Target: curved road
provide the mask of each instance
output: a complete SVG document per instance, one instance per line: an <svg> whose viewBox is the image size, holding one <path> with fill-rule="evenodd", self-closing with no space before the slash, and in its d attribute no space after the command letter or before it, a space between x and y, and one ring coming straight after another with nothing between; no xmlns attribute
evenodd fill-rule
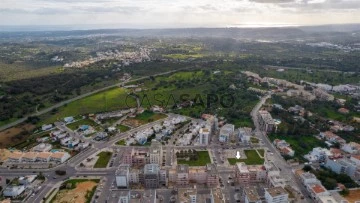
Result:
<svg viewBox="0 0 360 203"><path fill-rule="evenodd" d="M2 131L8 128L10 128L23 122L30 116L38 116L47 113L56 108L58 108L72 102L86 97L96 93L100 92L119 86L119 85L144 79L149 77L149 76L146 76L120 83L116 83L116 84L105 87L86 93L73 98L65 101L63 101L52 106L36 112L25 116L26 117L17 120L8 124L1 126L0 127L0 131ZM164 75L176 72L182 70L189 69L187 68L181 68L183 69L179 69L171 71L155 74L150 76L157 76Z"/></svg>

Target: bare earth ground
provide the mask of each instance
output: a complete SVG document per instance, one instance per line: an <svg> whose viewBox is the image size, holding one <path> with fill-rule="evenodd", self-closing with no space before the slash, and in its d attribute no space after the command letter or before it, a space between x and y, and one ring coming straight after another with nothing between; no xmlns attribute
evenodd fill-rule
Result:
<svg viewBox="0 0 360 203"><path fill-rule="evenodd" d="M11 152L9 150L5 149L0 149L0 162L3 161L5 161L8 157L10 153L11 155Z"/></svg>
<svg viewBox="0 0 360 203"><path fill-rule="evenodd" d="M85 197L87 193L87 191L91 191L93 188L94 187L98 184L92 181L87 181L85 182L77 183L76 188L71 190L62 190L57 193L59 194L56 194L56 198L54 199L53 203L84 203L86 202L86 198Z"/></svg>
<svg viewBox="0 0 360 203"><path fill-rule="evenodd" d="M138 120L130 118L127 119L122 122L122 124L129 126L133 128L136 128L142 125L142 123Z"/></svg>
<svg viewBox="0 0 360 203"><path fill-rule="evenodd" d="M348 192L350 192L348 196L347 196L344 198L350 202L350 203L354 203L356 201L360 201L360 190L351 190Z"/></svg>
<svg viewBox="0 0 360 203"><path fill-rule="evenodd" d="M22 141L25 140L28 135L20 136L20 133L24 131L32 131L35 127L34 125L28 124L24 124L19 126L10 128L0 132L0 148L4 148L4 147L13 145Z"/></svg>

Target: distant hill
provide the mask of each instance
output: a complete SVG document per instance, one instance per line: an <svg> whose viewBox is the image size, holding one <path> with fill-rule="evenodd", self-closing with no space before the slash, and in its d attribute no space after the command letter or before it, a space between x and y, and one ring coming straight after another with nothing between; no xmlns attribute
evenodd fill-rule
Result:
<svg viewBox="0 0 360 203"><path fill-rule="evenodd" d="M360 24L332 24L334 25L329 25L311 26L304 26L298 28L306 32L349 32L360 31Z"/></svg>
<svg viewBox="0 0 360 203"><path fill-rule="evenodd" d="M29 37L35 38L48 37L63 37L86 36L107 35L141 37L216 37L255 40L286 40L310 38L316 36L320 33L327 36L338 35L342 33L347 34L356 31L360 31L360 24L348 24L344 25L331 25L313 26L291 27L267 28L185 28L163 29L108 29L86 30L56 31L16 31L0 32L0 39L9 39Z"/></svg>

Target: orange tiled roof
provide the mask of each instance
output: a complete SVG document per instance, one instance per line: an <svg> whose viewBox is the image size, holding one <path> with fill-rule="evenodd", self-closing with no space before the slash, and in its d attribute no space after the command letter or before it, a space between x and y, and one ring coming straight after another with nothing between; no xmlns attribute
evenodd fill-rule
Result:
<svg viewBox="0 0 360 203"><path fill-rule="evenodd" d="M326 190L323 186L319 184L316 184L312 186L312 190L315 191L313 192L317 194L325 192Z"/></svg>

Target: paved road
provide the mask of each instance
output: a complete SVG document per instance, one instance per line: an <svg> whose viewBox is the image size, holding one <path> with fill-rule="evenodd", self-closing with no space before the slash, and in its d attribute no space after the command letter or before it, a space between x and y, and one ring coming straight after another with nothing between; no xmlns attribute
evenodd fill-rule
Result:
<svg viewBox="0 0 360 203"><path fill-rule="evenodd" d="M128 83L138 81L150 77L148 76L144 76L146 77L142 77L124 82L119 83L105 87L95 90L91 92L86 93L68 100L64 101L63 101L52 106L41 110L31 114L24 116L24 118L19 119L11 123L4 125L0 127L0 131L2 131L8 128L10 128L23 122L30 116L38 116L47 113L56 108L58 108L72 102L102 91L110 89L116 87L125 83ZM179 69L171 71L151 75L155 77L156 76L164 75L176 72L182 70L189 69L187 68L182 68L184 69Z"/></svg>
<svg viewBox="0 0 360 203"><path fill-rule="evenodd" d="M259 125L257 114L260 109L267 99L268 99L272 96L271 95L267 95L262 98L261 99L259 103L254 107L251 113L252 118L255 126L255 135L258 137L263 140L265 147L267 147L272 153L273 151L272 161L277 167L281 169L281 175L287 180L288 180L292 187L299 191L304 195L305 199L301 201L299 200L296 202L312 202L312 200L308 198L307 197L307 192L303 185L300 182L295 176L293 172L293 168L286 162L278 151L271 142L265 132L261 131Z"/></svg>

